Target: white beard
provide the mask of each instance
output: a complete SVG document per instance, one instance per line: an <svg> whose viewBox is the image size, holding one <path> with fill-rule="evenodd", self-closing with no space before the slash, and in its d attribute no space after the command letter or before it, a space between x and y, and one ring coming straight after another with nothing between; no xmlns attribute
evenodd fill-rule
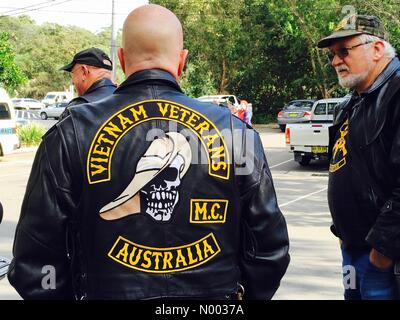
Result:
<svg viewBox="0 0 400 320"><path fill-rule="evenodd" d="M357 87L363 82L366 80L369 74L373 69L374 68L373 64L370 60L365 71L362 72L357 74L350 74L345 77L341 77L339 73L340 70L344 70L349 71L349 68L344 64L342 64L336 67L335 68L337 72L339 85L345 88L349 88L353 89Z"/></svg>
<svg viewBox="0 0 400 320"><path fill-rule="evenodd" d="M371 70L365 70L364 72L357 74L352 74L345 77L340 77L342 76L338 75L338 79L340 86L344 87L345 88L354 88L358 86L361 83L366 80L370 71Z"/></svg>

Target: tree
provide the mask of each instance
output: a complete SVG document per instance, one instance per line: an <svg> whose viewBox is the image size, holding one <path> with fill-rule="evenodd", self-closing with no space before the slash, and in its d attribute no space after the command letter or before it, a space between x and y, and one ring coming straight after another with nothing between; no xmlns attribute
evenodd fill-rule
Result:
<svg viewBox="0 0 400 320"><path fill-rule="evenodd" d="M9 93L13 93L18 87L26 81L25 77L15 62L15 56L10 46L9 41L9 34L2 32L0 34L0 85L4 86Z"/></svg>

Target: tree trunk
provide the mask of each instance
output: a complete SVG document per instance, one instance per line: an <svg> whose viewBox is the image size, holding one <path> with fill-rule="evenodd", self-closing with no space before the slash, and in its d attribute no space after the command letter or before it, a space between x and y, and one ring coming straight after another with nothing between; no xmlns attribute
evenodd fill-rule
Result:
<svg viewBox="0 0 400 320"><path fill-rule="evenodd" d="M226 92L226 88L228 84L227 73L226 59L224 58L222 62L222 71L219 88L219 94L225 94Z"/></svg>

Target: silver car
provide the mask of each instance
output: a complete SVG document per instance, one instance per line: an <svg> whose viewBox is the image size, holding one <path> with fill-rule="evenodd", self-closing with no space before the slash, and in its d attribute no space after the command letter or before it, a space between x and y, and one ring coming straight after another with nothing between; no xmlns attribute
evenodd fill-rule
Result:
<svg viewBox="0 0 400 320"><path fill-rule="evenodd" d="M305 99L303 100L295 100L291 101L278 113L277 118L278 125L282 132L285 132L286 124L290 123L294 123L309 122L311 119L311 110L315 101L316 100L312 100Z"/></svg>
<svg viewBox="0 0 400 320"><path fill-rule="evenodd" d="M38 110L45 107L45 105L39 101L34 99L28 98L15 98L11 100L13 101L14 109L19 110L30 110L34 109Z"/></svg>
<svg viewBox="0 0 400 320"><path fill-rule="evenodd" d="M66 102L59 102L61 103L57 103L46 108L41 109L40 112L40 116L42 120L46 120L48 118L53 118L58 119L64 111L66 107L69 104Z"/></svg>

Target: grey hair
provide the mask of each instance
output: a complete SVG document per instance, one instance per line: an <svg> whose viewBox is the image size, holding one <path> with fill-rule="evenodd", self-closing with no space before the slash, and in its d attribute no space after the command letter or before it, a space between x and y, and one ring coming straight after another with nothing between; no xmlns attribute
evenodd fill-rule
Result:
<svg viewBox="0 0 400 320"><path fill-rule="evenodd" d="M370 35L366 34L363 34L359 37L362 43L373 42L380 40L381 41L384 43L384 56L390 59L394 58L396 55L396 51L392 45L386 41L382 39L375 36Z"/></svg>

